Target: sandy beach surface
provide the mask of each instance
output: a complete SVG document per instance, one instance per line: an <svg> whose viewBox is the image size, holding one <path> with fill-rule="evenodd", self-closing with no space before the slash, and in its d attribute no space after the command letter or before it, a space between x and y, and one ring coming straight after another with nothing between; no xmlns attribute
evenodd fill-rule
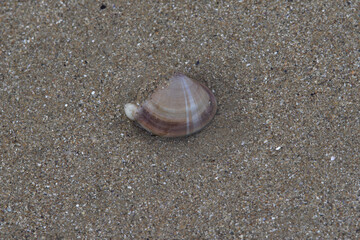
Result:
<svg viewBox="0 0 360 240"><path fill-rule="evenodd" d="M0 239L73 239L77 238L124 239L360 239L360 87L359 79L360 55L359 1L72 1L0 1ZM125 103L142 101L163 81L171 77L174 72L181 72L203 83L215 93L219 108L212 122L200 132L189 137L169 139L151 135L129 120L123 111Z"/></svg>

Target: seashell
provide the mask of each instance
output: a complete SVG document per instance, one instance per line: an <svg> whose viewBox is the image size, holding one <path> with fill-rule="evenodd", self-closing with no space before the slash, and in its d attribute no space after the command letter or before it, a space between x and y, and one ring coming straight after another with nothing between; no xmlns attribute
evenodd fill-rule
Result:
<svg viewBox="0 0 360 240"><path fill-rule="evenodd" d="M215 97L209 88L202 84L182 74L175 74L168 82L166 86L158 89L143 103L139 106L129 103L125 105L125 112L128 118L137 122L143 128L156 135L167 137L177 137L189 135L199 131L207 125L213 118L217 109L217 105Z"/></svg>

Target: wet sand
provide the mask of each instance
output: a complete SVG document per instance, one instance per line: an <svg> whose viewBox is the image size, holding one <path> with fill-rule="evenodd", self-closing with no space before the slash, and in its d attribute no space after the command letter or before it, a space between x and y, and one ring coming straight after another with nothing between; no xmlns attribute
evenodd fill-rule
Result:
<svg viewBox="0 0 360 240"><path fill-rule="evenodd" d="M74 3L55 1L6 1L0 4L0 159L0 238L45 238L186 239L360 239L359 166L360 162L359 21L358 15L359 1L326 1L309 2L287 1L251 3L246 1L179 3L151 3L147 1ZM123 110L124 103L141 101L174 72L181 72L205 84L214 91L219 105L217 114L210 125L197 134L185 138L167 139L151 135L127 119Z"/></svg>

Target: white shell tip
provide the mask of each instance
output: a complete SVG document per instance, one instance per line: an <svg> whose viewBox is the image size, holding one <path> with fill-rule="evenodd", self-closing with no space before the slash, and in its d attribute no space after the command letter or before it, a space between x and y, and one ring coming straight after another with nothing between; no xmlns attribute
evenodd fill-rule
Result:
<svg viewBox="0 0 360 240"><path fill-rule="evenodd" d="M137 112L138 108L139 107L132 103L126 103L124 107L125 113L128 118L132 120L135 120L135 116Z"/></svg>

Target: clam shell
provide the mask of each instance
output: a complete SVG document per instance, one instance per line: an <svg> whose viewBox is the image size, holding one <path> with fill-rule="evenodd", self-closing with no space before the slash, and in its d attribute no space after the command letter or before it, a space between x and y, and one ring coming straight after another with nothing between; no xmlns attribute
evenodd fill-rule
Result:
<svg viewBox="0 0 360 240"><path fill-rule="evenodd" d="M139 108L134 104L125 104L125 110L126 114L130 119L134 120L144 128L156 135L167 137L176 137L190 135L200 130L204 127L211 121L215 114L217 109L217 105L215 97L209 88L202 84L182 74L175 74L169 81L167 86L157 89Z"/></svg>

